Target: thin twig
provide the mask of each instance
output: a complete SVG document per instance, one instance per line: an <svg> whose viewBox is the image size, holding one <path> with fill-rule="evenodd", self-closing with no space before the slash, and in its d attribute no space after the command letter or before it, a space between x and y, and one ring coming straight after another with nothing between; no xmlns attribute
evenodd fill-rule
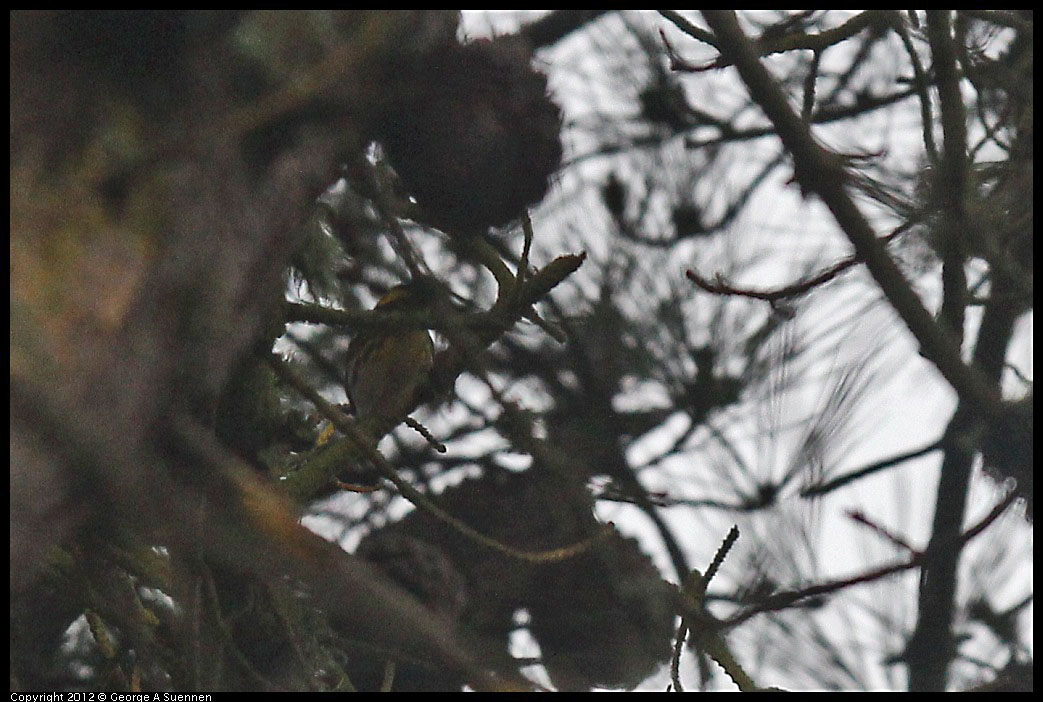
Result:
<svg viewBox="0 0 1043 702"><path fill-rule="evenodd" d="M878 23L886 18L886 10L869 10L860 13L836 27L811 34L803 32L790 32L776 38L757 41L756 47L761 56L796 50L808 50L820 52L827 48L841 43L858 34L871 25Z"/></svg>
<svg viewBox="0 0 1043 702"><path fill-rule="evenodd" d="M886 528L872 520L859 510L849 510L846 515L857 523L862 524L892 544L910 553L917 553L917 550L912 547L909 543Z"/></svg>
<svg viewBox="0 0 1043 702"><path fill-rule="evenodd" d="M674 644L671 658L670 673L674 691L679 692L685 691L680 679L679 666L684 644L688 634L688 626L684 617L682 617L675 634Z"/></svg>
<svg viewBox="0 0 1043 702"><path fill-rule="evenodd" d="M728 553L739 537L740 533L737 525L733 525L715 554L703 577L706 585L708 585L722 564Z"/></svg>
<svg viewBox="0 0 1043 702"><path fill-rule="evenodd" d="M734 627L761 613L785 609L802 600L835 592L853 586L872 582L905 571L921 567L927 564L929 557L926 552L916 552L907 560L873 569L852 577L828 581L797 590L775 593L758 604L723 621L723 627ZM1013 503L1017 496L1016 491L1010 491L978 524L960 535L950 546L958 549L974 538L989 526Z"/></svg>
<svg viewBox="0 0 1043 702"><path fill-rule="evenodd" d="M686 276L701 289L714 294L723 295L731 295L763 300L773 304L781 300L801 296L831 281L845 271L862 262L856 254L845 259L808 278L777 289L761 291L736 287L726 282L721 274L717 274L712 282L691 269L686 271ZM911 227L914 223L910 222L902 225L881 239L883 243L888 243Z"/></svg>
<svg viewBox="0 0 1043 702"><path fill-rule="evenodd" d="M886 15L883 10L870 10L858 14L839 26L813 34L802 32L790 32L774 38L757 40L756 49L759 55L763 56L795 50L810 50L816 52L821 52L854 36L873 24L882 21ZM658 11L658 13L687 35L698 40L720 49L720 38L694 25L675 11ZM722 56L710 66L696 69L721 68L732 64L727 55L722 50ZM681 59L681 65L691 65Z"/></svg>
<svg viewBox="0 0 1043 702"><path fill-rule="evenodd" d="M528 212L525 212L522 219L522 224L524 236L523 248L521 258L517 270L517 280L519 285L523 283L528 273L529 260L531 247L534 237L534 230Z"/></svg>
<svg viewBox="0 0 1043 702"><path fill-rule="evenodd" d="M894 18L892 24L908 55L914 76L914 86L919 97L923 140L929 163L938 164L938 153L934 138L933 131L934 126L928 76L913 43L907 26L900 12L895 11Z"/></svg>
<svg viewBox="0 0 1043 702"><path fill-rule="evenodd" d="M835 490L863 477L873 474L885 469L931 453L942 448L943 442L939 439L923 447L888 458L849 472L825 482L808 486L801 490L800 495L806 498L819 496Z"/></svg>
<svg viewBox="0 0 1043 702"><path fill-rule="evenodd" d="M671 10L659 10L658 13L673 24L684 33L691 37L696 39L713 47L718 49L716 39L712 33L695 25L675 11Z"/></svg>
<svg viewBox="0 0 1043 702"><path fill-rule="evenodd" d="M815 124L831 123L859 117L898 103L917 94L914 86L884 95L863 97L854 104L848 105L828 105L816 111L809 122ZM685 141L685 148L693 150L726 144L776 136L778 131L771 124L743 129L721 129L722 135L711 138L697 140L689 137ZM647 136L630 140L625 143L610 144L599 147L598 150L574 156L565 163L566 168L590 159L614 155L634 149L654 149L662 146L664 139L659 136Z"/></svg>
<svg viewBox="0 0 1043 702"><path fill-rule="evenodd" d="M408 426L418 433L439 453L447 453L447 447L435 438L425 426L412 417L408 416L403 420Z"/></svg>

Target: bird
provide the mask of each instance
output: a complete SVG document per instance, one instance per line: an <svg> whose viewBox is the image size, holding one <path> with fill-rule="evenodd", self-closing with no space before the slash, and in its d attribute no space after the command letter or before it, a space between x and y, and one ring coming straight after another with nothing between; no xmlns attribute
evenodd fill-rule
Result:
<svg viewBox="0 0 1043 702"><path fill-rule="evenodd" d="M356 420L385 431L402 419L415 407L433 366L434 342L427 328L366 327L354 337L349 345L346 360L345 389ZM418 278L391 288L375 305L374 310L404 312L431 311L438 294L436 283L424 278Z"/></svg>

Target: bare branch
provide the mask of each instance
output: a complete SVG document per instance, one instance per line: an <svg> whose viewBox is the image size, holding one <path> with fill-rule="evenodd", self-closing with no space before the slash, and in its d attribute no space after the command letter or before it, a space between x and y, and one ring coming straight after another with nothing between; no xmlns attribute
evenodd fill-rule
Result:
<svg viewBox="0 0 1043 702"><path fill-rule="evenodd" d="M936 239L943 266L942 274L943 294L940 316L956 337L958 343L962 343L967 293L967 284L964 264L966 255L962 241L966 227L964 220L964 201L967 179L967 136L963 100L960 90L956 56L951 29L950 10L931 10L927 12L928 24L928 35L932 51L932 61L940 98L944 145L938 176L932 187L932 196L943 213Z"/></svg>
<svg viewBox="0 0 1043 702"><path fill-rule="evenodd" d="M735 626L761 613L785 609L803 600L839 591L853 586L872 582L908 570L914 569L926 565L929 558L926 552L918 552L905 561L879 567L848 578L833 580L797 590L775 593L757 605L724 620L723 626L730 627ZM959 548L977 536L996 520L1016 500L1016 495L1012 490L976 525L962 534L949 546L953 548Z"/></svg>
<svg viewBox="0 0 1043 702"><path fill-rule="evenodd" d="M861 262L856 255L845 259L808 278L777 289L763 291L739 288L727 283L719 273L712 282L691 270L686 270L686 276L702 289L710 293L720 295L731 295L767 301L773 305L779 301L807 294L816 288L833 280L845 271ZM901 226L882 239L885 244L909 229L912 223Z"/></svg>
<svg viewBox="0 0 1043 702"><path fill-rule="evenodd" d="M921 128L926 152L929 162L935 165L938 161L938 151L934 140L933 129L934 125L929 87L929 81L928 77L913 43L907 26L900 13L896 12L893 21L893 25L908 55L914 76L914 86L919 97L921 113Z"/></svg>

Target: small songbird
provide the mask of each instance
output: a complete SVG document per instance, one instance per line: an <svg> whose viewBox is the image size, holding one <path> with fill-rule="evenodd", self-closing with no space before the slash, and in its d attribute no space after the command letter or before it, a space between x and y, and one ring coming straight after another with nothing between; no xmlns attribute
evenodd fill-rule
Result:
<svg viewBox="0 0 1043 702"><path fill-rule="evenodd" d="M367 328L356 335L350 343L347 355L346 390L355 416L364 422L393 423L404 418L413 408L433 366L434 343L428 330L420 328L389 329ZM374 309L387 311L420 312L431 309L439 292L432 280L419 279L393 287L379 300Z"/></svg>

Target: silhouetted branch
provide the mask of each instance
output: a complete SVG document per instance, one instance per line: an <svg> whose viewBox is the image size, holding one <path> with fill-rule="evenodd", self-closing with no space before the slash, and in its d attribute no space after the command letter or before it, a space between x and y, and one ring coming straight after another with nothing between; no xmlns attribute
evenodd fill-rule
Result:
<svg viewBox="0 0 1043 702"><path fill-rule="evenodd" d="M918 553L909 543L900 537L892 533L890 530L867 517L861 510L850 510L846 513L852 520L867 527L880 536L892 544L906 551L913 553Z"/></svg>
<svg viewBox="0 0 1043 702"><path fill-rule="evenodd" d="M777 37L763 38L755 42L756 51L761 56L795 50L809 50L819 53L854 36L868 27L886 20L886 11L878 10L863 11L840 26L813 34L801 32L789 32ZM718 38L695 25L674 11L658 11L662 16L691 37L720 49ZM695 66L680 58L667 43L672 69L687 72L701 72L715 68L722 68L732 64L724 54L715 61L704 66Z"/></svg>
<svg viewBox="0 0 1043 702"><path fill-rule="evenodd" d="M600 18L604 14L611 10L556 10L543 17L522 27L519 34L527 38L534 48L542 48L556 43L573 32Z"/></svg>
<svg viewBox="0 0 1043 702"><path fill-rule="evenodd" d="M740 27L734 13L729 11L704 11L704 15L720 41L724 52L730 56L752 95L776 127L779 137L794 158L796 179L805 191L817 193L833 214L893 307L920 343L923 355L932 361L961 398L966 400L985 416L995 416L1000 412L1001 401L998 389L975 369L963 363L959 347L949 330L938 323L927 310L901 271L887 253L868 222L844 189L849 180L841 159L823 148L815 141L808 127L790 107L788 98L771 75L760 62L759 57Z"/></svg>
<svg viewBox="0 0 1043 702"><path fill-rule="evenodd" d="M767 301L773 305L780 300L796 297L810 292L816 288L831 281L845 271L861 262L857 256L852 256L833 265L821 272L803 280L777 289L761 291L736 287L726 282L721 274L717 274L712 282L691 269L686 271L686 276L699 287L709 293L720 295L731 295ZM906 223L881 239L882 243L888 243L911 227L913 223Z"/></svg>
<svg viewBox="0 0 1043 702"><path fill-rule="evenodd" d="M848 578L833 580L792 591L775 593L756 605L722 621L722 627L734 627L761 613L783 610L803 600L839 591L857 585L873 582L882 578L926 565L927 559L926 552L917 552L907 560L873 569ZM1015 501L1016 495L1012 490L980 521L976 525L959 536L949 546L958 549L978 535L996 520Z"/></svg>
<svg viewBox="0 0 1043 702"><path fill-rule="evenodd" d="M921 448L882 460L849 472L823 483L808 486L800 492L802 497L816 497L828 493L862 478L888 468L928 454L942 448L943 444L941 439Z"/></svg>

